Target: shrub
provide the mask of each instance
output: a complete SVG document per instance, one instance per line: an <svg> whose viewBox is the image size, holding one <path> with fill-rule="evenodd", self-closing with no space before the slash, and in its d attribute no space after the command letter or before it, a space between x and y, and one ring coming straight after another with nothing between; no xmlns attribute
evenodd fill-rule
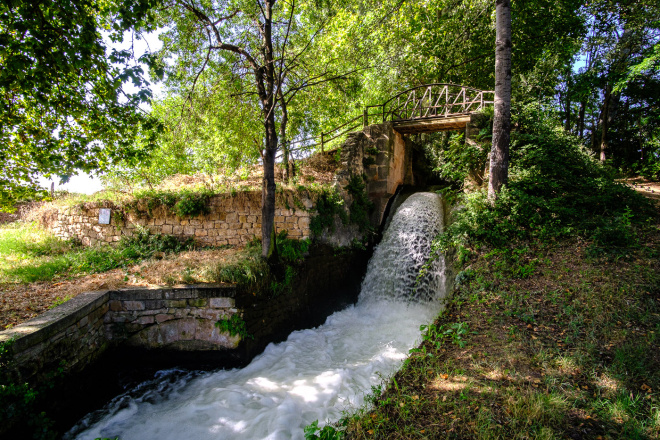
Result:
<svg viewBox="0 0 660 440"><path fill-rule="evenodd" d="M193 217L208 214L210 211L209 202L214 193L208 189L190 190L186 189L178 192L173 191L153 190L135 192L133 200L124 204L125 209L143 215L152 216L153 210L159 207L165 207L173 214L183 217ZM146 206L146 212L140 207Z"/></svg>
<svg viewBox="0 0 660 440"><path fill-rule="evenodd" d="M541 121L526 131L512 133L510 172L510 180L502 190L496 203L491 206L484 192L477 192L464 197L462 203L464 208L456 214L456 220L437 241L436 245L443 249L453 246L463 246L466 242L485 243L498 247L504 246L512 240L536 237L547 239L573 234L578 234L604 242L630 243L631 236L630 227L633 222L643 221L654 213L652 205L643 197L624 185L614 181L613 176L585 150L577 139L548 121Z"/></svg>
<svg viewBox="0 0 660 440"><path fill-rule="evenodd" d="M309 250L310 242L308 239L298 240L289 239L287 231L285 230L279 233L276 237L276 243L279 257L284 263L291 264L297 264L301 262L304 256Z"/></svg>
<svg viewBox="0 0 660 440"><path fill-rule="evenodd" d="M44 440L57 438L57 433L52 430L53 421L37 408L43 396L41 390L36 389L23 382L17 382L11 373L13 365L13 340L5 342L0 342L0 408L0 425L4 429L11 429L14 434ZM61 373L50 374L53 378Z"/></svg>

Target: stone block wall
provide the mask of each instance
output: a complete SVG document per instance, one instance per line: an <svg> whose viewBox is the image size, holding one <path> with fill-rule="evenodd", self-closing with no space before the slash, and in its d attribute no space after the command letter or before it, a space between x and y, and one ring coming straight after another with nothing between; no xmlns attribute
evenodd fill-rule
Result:
<svg viewBox="0 0 660 440"><path fill-rule="evenodd" d="M235 301L232 297L235 293L234 288L222 288L222 296L218 296L218 289L203 289L173 290L160 289L156 290L114 291L109 293L109 312L105 315L106 335L112 341L120 341L127 346L151 349L160 348L187 351L235 349L240 341L240 337L219 332L215 325L217 321L229 318L239 312L235 307Z"/></svg>
<svg viewBox="0 0 660 440"><path fill-rule="evenodd" d="M213 246L232 245L242 245L261 235L261 193L257 191L239 193L233 196L228 194L213 196L210 201L210 214L183 218L173 215L166 207L158 207L151 210L138 204L137 211L125 210L110 202L95 202L72 207L44 209L40 216L40 222L57 236L67 239L77 238L86 246L102 243L111 243L119 241L122 236L130 236L137 227L145 227L156 233L170 234L182 238L191 238L200 243ZM310 237L310 223L311 211L314 205L311 194L288 193L278 194L275 213L275 223L276 233L287 229L289 237L299 239ZM99 224L99 212L101 208L111 208L111 219L108 225Z"/></svg>
<svg viewBox="0 0 660 440"><path fill-rule="evenodd" d="M0 342L13 341L15 374L23 381L38 383L47 378L49 374L61 367L67 375L78 373L97 359L109 348L124 345L146 349L167 349L180 351L231 350L238 346L241 338L219 330L214 326L218 320L228 318L239 312L234 305L235 286L204 285L162 289L123 289L111 291L86 292L39 316L8 330L0 332Z"/></svg>
<svg viewBox="0 0 660 440"><path fill-rule="evenodd" d="M107 292L101 292L88 292L81 294L62 305L11 329L0 332L0 342L13 341L14 360L16 371L21 380L39 382L47 374L57 370L63 364L67 372L78 372L91 363L107 348L108 344L104 329L104 317L108 310Z"/></svg>
<svg viewBox="0 0 660 440"><path fill-rule="evenodd" d="M414 185L415 181L412 169L411 145L409 140L393 129L392 124L388 123L371 125L358 132L349 134L341 149L341 165L335 176L335 186L342 194L347 206L351 204L352 198L344 189L352 176L366 176L366 192L374 206L374 210L371 217L371 224L377 230L381 224L388 202L401 184Z"/></svg>

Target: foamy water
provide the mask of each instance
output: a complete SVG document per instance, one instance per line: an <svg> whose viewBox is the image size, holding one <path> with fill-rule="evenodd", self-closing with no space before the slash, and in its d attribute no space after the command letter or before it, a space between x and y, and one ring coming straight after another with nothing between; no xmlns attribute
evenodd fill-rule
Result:
<svg viewBox="0 0 660 440"><path fill-rule="evenodd" d="M332 314L319 328L293 332L286 341L270 345L245 368L207 373L161 372L155 380L117 398L102 410L87 416L65 438L88 439L119 436L121 440L242 439L304 439L303 428L314 421L333 421L341 417L343 411L350 411L363 403L365 393L397 370L420 336L419 325L430 322L440 309L443 290L442 259L432 266L430 275L422 278L422 286L416 285L416 276L410 266L418 267L428 255L429 243L442 218L442 207L436 195L422 193L411 196L397 211L381 243L373 254L357 305ZM414 295L423 301L409 301ZM399 261L392 267L392 259Z"/></svg>

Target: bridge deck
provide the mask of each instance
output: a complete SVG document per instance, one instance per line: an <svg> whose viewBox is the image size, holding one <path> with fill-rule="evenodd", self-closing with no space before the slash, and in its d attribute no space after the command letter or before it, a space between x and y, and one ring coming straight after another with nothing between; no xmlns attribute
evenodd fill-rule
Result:
<svg viewBox="0 0 660 440"><path fill-rule="evenodd" d="M471 119L471 115L469 114L449 117L440 117L420 119L398 120L393 122L393 128L398 132L404 134L426 133L433 132L447 131L464 129Z"/></svg>

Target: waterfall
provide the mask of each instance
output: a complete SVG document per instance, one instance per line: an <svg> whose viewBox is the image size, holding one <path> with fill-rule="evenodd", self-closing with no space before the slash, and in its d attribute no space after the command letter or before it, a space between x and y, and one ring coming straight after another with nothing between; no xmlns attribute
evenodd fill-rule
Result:
<svg viewBox="0 0 660 440"><path fill-rule="evenodd" d="M88 414L63 438L83 440L118 436L121 440L242 439L304 439L303 428L314 421L333 421L364 403L364 395L397 370L419 337L419 325L430 322L438 313L444 293L444 262L442 258L431 263L421 278L417 275L428 259L432 239L442 226L443 212L440 197L431 193L416 193L409 197L396 211L368 266L358 303L332 315L318 328L293 332L286 341L270 345L245 368L207 372L161 371L155 378L116 398L101 410Z"/></svg>
<svg viewBox="0 0 660 440"><path fill-rule="evenodd" d="M415 193L406 199L404 203L397 209L388 226L381 241L368 265L366 276L363 282L360 299L377 297L404 301L414 299L432 301L444 294L443 284L445 279L443 259L437 259L431 262L428 268L424 268L431 252L432 239L441 231L443 216L442 200L436 193Z"/></svg>

